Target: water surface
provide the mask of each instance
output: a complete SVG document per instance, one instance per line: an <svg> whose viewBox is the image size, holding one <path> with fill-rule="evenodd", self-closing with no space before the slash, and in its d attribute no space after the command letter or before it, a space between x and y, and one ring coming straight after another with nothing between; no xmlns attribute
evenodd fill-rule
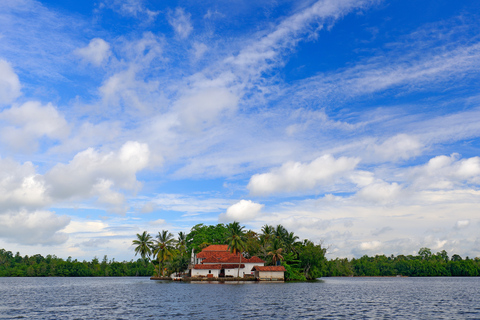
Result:
<svg viewBox="0 0 480 320"><path fill-rule="evenodd" d="M147 318L180 319L226 319L259 317L263 319L467 319L480 319L480 278L325 278L318 282L300 283L192 283L152 281L147 278L132 277L128 278L0 278L0 319L143 319Z"/></svg>

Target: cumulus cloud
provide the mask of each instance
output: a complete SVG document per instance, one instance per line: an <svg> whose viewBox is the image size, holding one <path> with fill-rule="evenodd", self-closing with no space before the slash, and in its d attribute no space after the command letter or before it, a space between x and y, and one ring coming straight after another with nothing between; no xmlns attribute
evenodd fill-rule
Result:
<svg viewBox="0 0 480 320"><path fill-rule="evenodd" d="M247 186L247 188L252 195L267 195L276 193L293 192L312 190L321 185L331 183L352 171L361 160L357 158L341 157L337 159L330 155L324 155L314 160L310 163L290 162L285 163L279 168L274 168L271 172L252 176Z"/></svg>
<svg viewBox="0 0 480 320"><path fill-rule="evenodd" d="M136 179L136 173L146 167L149 161L149 150L148 145L137 142L131 141L124 144L118 152L101 153L91 148L79 153L67 164L58 164L45 174L45 179L50 187L49 191L52 197L58 199L63 199L97 197L100 202L112 205L120 211L124 211L122 205L124 201L124 197L117 189L137 191L141 185Z"/></svg>
<svg viewBox="0 0 480 320"><path fill-rule="evenodd" d="M242 222L249 221L253 220L259 216L261 211L264 206L263 204L256 203L249 200L241 200L228 208L226 212L219 215L219 221L223 221L225 222L230 221L235 221Z"/></svg>
<svg viewBox="0 0 480 320"><path fill-rule="evenodd" d="M10 159L0 159L0 211L7 210L14 210L20 208L33 208L42 207L50 203L48 198L45 193L46 187L42 176L36 174L34 166L31 162L27 162L22 165Z"/></svg>
<svg viewBox="0 0 480 320"><path fill-rule="evenodd" d="M388 183L384 181L379 180L366 186L357 192L357 197L364 200L369 201L385 204L397 200L401 193L402 189L400 185L396 183Z"/></svg>
<svg viewBox="0 0 480 320"><path fill-rule="evenodd" d="M0 140L14 150L34 152L38 147L38 139L42 137L59 140L66 138L71 131L65 119L52 104L48 104L44 106L39 102L29 101L20 106L15 106L5 110L0 113L0 120L4 125L0 130L1 136Z"/></svg>
<svg viewBox="0 0 480 320"><path fill-rule="evenodd" d="M428 189L447 190L459 186L470 184L480 184L480 157L474 157L466 159L459 159L459 154L453 154L450 156L443 155L432 158L427 164L412 169L410 174L413 182L413 186L418 189Z"/></svg>
<svg viewBox="0 0 480 320"><path fill-rule="evenodd" d="M169 23L173 27L175 32L180 38L184 39L188 37L193 30L190 19L191 15L190 14L185 12L183 8L176 8L175 12L170 14L168 18Z"/></svg>
<svg viewBox="0 0 480 320"><path fill-rule="evenodd" d="M5 239L10 242L28 245L55 245L65 243L68 239L68 235L60 231L69 224L70 218L66 216L59 216L52 212L39 210L33 211L22 210L18 211L9 211L4 213L0 213L0 237Z"/></svg>
<svg viewBox="0 0 480 320"><path fill-rule="evenodd" d="M16 98L20 96L21 92L20 91L21 87L19 79L17 75L13 69L7 61L0 59L0 105L4 104L5 105L13 102Z"/></svg>
<svg viewBox="0 0 480 320"><path fill-rule="evenodd" d="M395 136L388 139L381 144L373 147L375 154L382 160L387 160L394 161L399 159L404 160L420 155L424 146L417 138L410 135L404 134L399 134Z"/></svg>
<svg viewBox="0 0 480 320"><path fill-rule="evenodd" d="M102 63L108 59L111 53L110 49L110 45L104 40L99 38L93 38L90 42L86 47L78 49L74 51L77 55L81 56L85 61L91 63L96 66L100 66Z"/></svg>
<svg viewBox="0 0 480 320"><path fill-rule="evenodd" d="M367 241L369 242L364 242L360 243L359 248L362 250L371 250L376 249L380 247L382 243L379 241Z"/></svg>

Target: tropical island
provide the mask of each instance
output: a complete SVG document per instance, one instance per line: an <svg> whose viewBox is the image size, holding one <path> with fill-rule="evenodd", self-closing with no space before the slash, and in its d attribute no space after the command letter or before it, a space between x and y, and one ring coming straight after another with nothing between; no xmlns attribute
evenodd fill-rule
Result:
<svg viewBox="0 0 480 320"><path fill-rule="evenodd" d="M146 231L136 236L132 243L137 260L119 262L114 259L109 260L106 254L101 261L96 257L89 261L78 261L70 257L65 260L54 255L43 256L39 254L22 257L18 251L15 255L10 251L0 249L0 277L59 276L69 277L110 276L153 276L157 277L186 276L195 265L204 266L206 279L208 274L219 275L223 272L227 276L226 265L237 272L229 271L233 278L240 277L240 270L248 276L249 260L255 265L261 260L265 267L283 267L285 281L303 281L332 276L407 276L412 277L435 276L480 276L480 258L462 257L454 253L451 258L445 250L435 253L428 248L421 248L416 255L377 255L373 257L365 256L358 258L337 258L328 260L325 256L327 252L326 247L306 239L302 241L294 233L289 231L281 225L274 226L266 225L262 227L260 233L246 229L237 222L213 225L196 224L188 233L179 232L177 238L167 230L162 230L154 237ZM218 252L199 256L202 250L211 247L205 251ZM234 255L238 260L223 259L230 254Z"/></svg>

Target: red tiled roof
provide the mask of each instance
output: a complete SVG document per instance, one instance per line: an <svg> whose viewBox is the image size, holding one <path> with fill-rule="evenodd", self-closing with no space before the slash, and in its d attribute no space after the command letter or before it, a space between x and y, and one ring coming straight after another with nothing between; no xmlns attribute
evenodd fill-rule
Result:
<svg viewBox="0 0 480 320"><path fill-rule="evenodd" d="M214 264L206 265L200 264L196 264L194 267L194 269L203 269L201 270L210 269L222 269L221 265L219 264Z"/></svg>
<svg viewBox="0 0 480 320"><path fill-rule="evenodd" d="M228 245L210 245L202 250L201 252L197 254L197 258L204 259L201 263L236 263L240 262L240 253L235 254L231 253L228 249ZM242 257L242 262L247 263L265 263L265 261L255 256L248 259Z"/></svg>
<svg viewBox="0 0 480 320"><path fill-rule="evenodd" d="M265 263L265 261L264 261L260 258L256 256L253 256L249 259L247 259L243 262L247 263ZM241 260L243 261L243 259Z"/></svg>
<svg viewBox="0 0 480 320"><path fill-rule="evenodd" d="M284 272L286 271L284 267L282 266L254 266L252 269L252 271L271 271L275 272L275 271L279 272L283 271Z"/></svg>
<svg viewBox="0 0 480 320"><path fill-rule="evenodd" d="M203 252L203 251L198 254L197 253L197 258L201 258L210 259L210 258L219 259L231 257L235 255L227 251L223 251L217 252L218 251L212 252Z"/></svg>

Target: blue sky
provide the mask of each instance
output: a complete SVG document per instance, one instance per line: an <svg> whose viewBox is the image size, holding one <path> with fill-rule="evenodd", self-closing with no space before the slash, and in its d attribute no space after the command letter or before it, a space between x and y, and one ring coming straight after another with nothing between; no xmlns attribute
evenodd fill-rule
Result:
<svg viewBox="0 0 480 320"><path fill-rule="evenodd" d="M153 235L164 228L174 233L188 230L197 223L214 224L236 220L256 232L265 224L281 224L296 234L328 246L328 258L383 254L415 254L421 246L464 256L480 256L480 159L479 154L480 120L479 72L480 68L479 3L475 1L379 1L375 0L269 1L148 1L144 0L66 1L6 0L0 6L0 247L24 254L53 254L87 260L105 255L122 261L135 258L131 241L145 229Z"/></svg>

